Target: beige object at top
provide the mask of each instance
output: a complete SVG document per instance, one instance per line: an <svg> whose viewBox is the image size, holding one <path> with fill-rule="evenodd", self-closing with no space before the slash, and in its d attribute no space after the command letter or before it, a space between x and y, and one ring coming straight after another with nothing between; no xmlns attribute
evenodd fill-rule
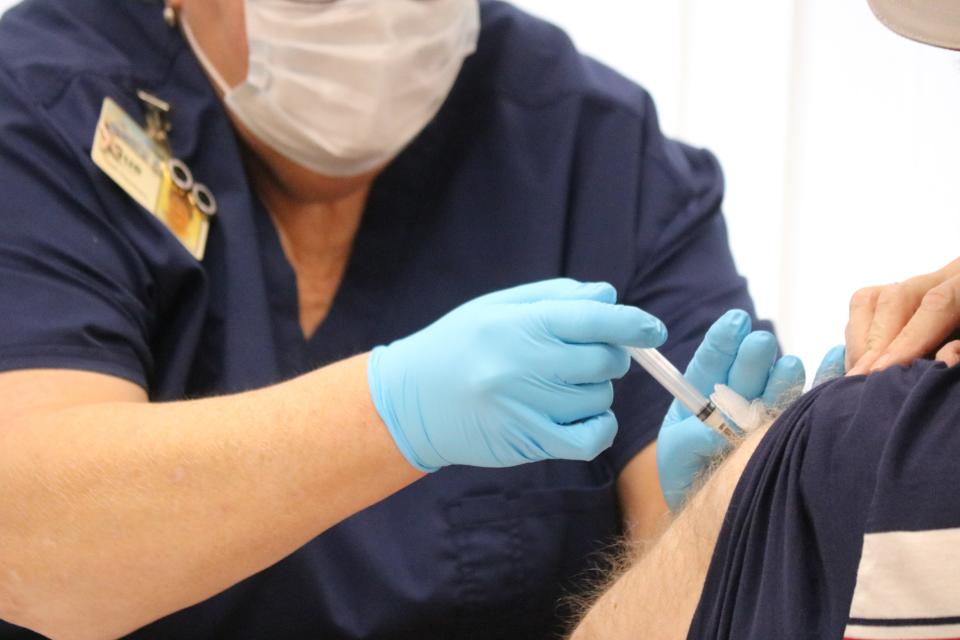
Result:
<svg viewBox="0 0 960 640"><path fill-rule="evenodd" d="M960 50L960 0L868 0L873 12L889 28L899 34L916 41L949 49Z"/></svg>

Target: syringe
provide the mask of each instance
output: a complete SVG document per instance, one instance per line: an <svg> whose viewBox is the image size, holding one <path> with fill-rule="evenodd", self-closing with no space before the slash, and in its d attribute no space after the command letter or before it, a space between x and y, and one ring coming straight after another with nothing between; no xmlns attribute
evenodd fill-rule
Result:
<svg viewBox="0 0 960 640"><path fill-rule="evenodd" d="M675 398L702 422L719 433L732 443L740 438L726 422L721 412L716 405L702 394L661 354L656 349L626 348L633 359L641 366Z"/></svg>

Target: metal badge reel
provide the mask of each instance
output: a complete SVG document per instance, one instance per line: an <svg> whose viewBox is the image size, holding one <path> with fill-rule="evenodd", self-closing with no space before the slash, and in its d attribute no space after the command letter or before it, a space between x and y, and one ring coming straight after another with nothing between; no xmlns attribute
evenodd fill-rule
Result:
<svg viewBox="0 0 960 640"><path fill-rule="evenodd" d="M190 193L194 186L194 179L192 173L185 163L178 159L174 158L167 159L167 168L171 178L172 183L180 190L185 193Z"/></svg>
<svg viewBox="0 0 960 640"><path fill-rule="evenodd" d="M209 217L216 215L218 208L217 202L215 197L208 187L201 183L195 183L190 193L190 197L191 201L201 213Z"/></svg>

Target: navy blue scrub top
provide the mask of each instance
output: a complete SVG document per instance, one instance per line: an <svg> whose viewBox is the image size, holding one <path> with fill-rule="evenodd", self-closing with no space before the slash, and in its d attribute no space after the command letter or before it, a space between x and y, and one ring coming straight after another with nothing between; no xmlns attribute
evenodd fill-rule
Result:
<svg viewBox="0 0 960 640"><path fill-rule="evenodd" d="M612 282L625 300L661 317L672 333L664 354L684 366L709 324L729 307L752 309L745 282L734 269L721 213L722 175L713 155L663 138L650 97L641 88L578 52L562 32L501 2L483 2L481 39L436 120L377 178L333 309L315 334L306 341L299 328L295 280L268 215L250 187L230 120L180 33L163 24L160 0L28 0L5 14L0 29L0 370L57 367L100 372L135 381L157 402L237 392L269 385L412 333L477 294L555 276ZM670 399L644 375L636 371L618 384L615 410L622 426L614 448L592 463L555 461L502 470L449 467L322 534L290 557L223 593L133 634L139 638L549 638L563 623L559 596L576 592L598 552L622 531L614 478L652 440ZM110 97L139 120L138 88L173 103L171 147L220 200L204 261L198 264L163 226L126 196L88 157L103 98ZM11 627L0 627L0 638L18 637Z"/></svg>

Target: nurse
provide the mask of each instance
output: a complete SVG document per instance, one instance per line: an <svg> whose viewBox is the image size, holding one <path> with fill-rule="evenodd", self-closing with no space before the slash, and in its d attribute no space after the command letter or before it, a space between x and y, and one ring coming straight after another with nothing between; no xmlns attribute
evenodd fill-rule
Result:
<svg viewBox="0 0 960 640"><path fill-rule="evenodd" d="M182 0L176 1L28 0L6 14L0 25L0 493L0 618L51 636L171 638L549 638L563 623L559 595L573 592L593 553L628 528L643 535L663 512L652 442L669 398L629 366L621 345L657 346L666 338L660 316L673 332L663 351L678 364L687 361L708 325L728 307L752 308L745 285L732 264L720 211L721 175L711 154L663 139L648 94L575 50L563 33L502 3L467 0ZM5 624L2 638L33 637L31 632Z"/></svg>

